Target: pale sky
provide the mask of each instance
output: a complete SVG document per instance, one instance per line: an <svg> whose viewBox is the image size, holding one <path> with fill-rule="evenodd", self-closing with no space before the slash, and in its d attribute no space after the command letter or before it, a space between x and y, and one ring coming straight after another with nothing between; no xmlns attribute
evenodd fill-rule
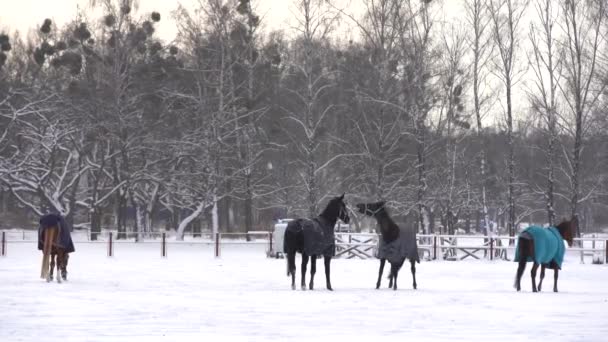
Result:
<svg viewBox="0 0 608 342"><path fill-rule="evenodd" d="M90 0L0 0L0 30L13 32L18 29L24 37L30 29L34 29L42 23L45 18L50 18L60 27L67 22L75 18L79 8L91 14ZM158 11L162 17L161 21L155 26L160 37L165 40L170 40L174 38L177 32L171 13L180 4L191 10L197 7L199 0L138 0L139 8L137 13L142 14ZM289 29L289 20L292 16L293 0L252 0L256 13L262 17L262 24L268 29ZM348 13L358 17L361 13L363 8L361 4L363 0L333 0L337 5ZM444 0L444 12L446 16L454 16L461 11L461 0ZM341 28L341 39L349 40L351 35L356 35L356 29ZM342 18L346 25L353 24L348 18ZM89 18L100 18L100 15L92 14Z"/></svg>
<svg viewBox="0 0 608 342"><path fill-rule="evenodd" d="M79 8L91 14L90 0L0 0L0 30L13 32L19 30L23 37L31 28L35 28L42 23L45 18L51 18L59 27L75 18ZM198 0L139 0L139 8L137 13L142 14L158 11L162 17L161 21L155 26L160 37L165 40L173 39L177 31L171 13L180 4L189 9L193 9L198 6ZM291 0L252 0L257 12L262 18L262 23L269 29L289 29L288 19L291 15ZM89 15L93 18L98 18L100 15Z"/></svg>

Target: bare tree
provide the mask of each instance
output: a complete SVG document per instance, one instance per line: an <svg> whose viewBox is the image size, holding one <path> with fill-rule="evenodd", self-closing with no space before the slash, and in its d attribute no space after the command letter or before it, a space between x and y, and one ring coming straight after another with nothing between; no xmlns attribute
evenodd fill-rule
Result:
<svg viewBox="0 0 608 342"><path fill-rule="evenodd" d="M318 209L318 204L324 198L323 190L330 192L320 182L322 173L327 172L326 167L343 156L339 154L322 158L328 155L324 153L331 149L330 141L337 142L325 126L328 122L328 118L336 110L336 106L329 97L330 91L336 84L336 71L327 67L328 57L323 55L323 50L327 51L328 35L340 15L333 7L321 0L297 0L294 4L294 19L297 24L294 28L299 35L292 50L293 54L287 74L284 78L285 86L284 88L292 102L282 107L286 112L285 133L290 137L298 163L298 169L303 171L298 173L305 194L306 212L309 216L316 216Z"/></svg>
<svg viewBox="0 0 608 342"><path fill-rule="evenodd" d="M466 19L472 32L468 39L471 50L472 57L471 74L472 79L471 86L473 93L474 111L476 123L477 142L480 150L479 157L479 180L482 223L484 230L484 234L490 234L488 207L486 189L487 168L486 153L484 145L483 126L483 118L487 113L490 96L487 84L489 71L488 68L493 48L491 30L491 19L487 10L487 0L469 0L465 3Z"/></svg>
<svg viewBox="0 0 608 342"><path fill-rule="evenodd" d="M406 170L408 165L407 160L411 155L407 150L408 132L403 129L408 119L408 112L401 102L402 86L400 80L399 61L401 57L401 45L398 28L412 18L403 2L392 0L374 0L366 3L363 18L360 20L344 12L359 28L363 38L361 44L350 43L343 55L341 66L343 87L349 87L347 95L353 94L355 100L349 103L349 115L352 127L352 144L361 155L351 158L353 166L352 189L358 197L365 198L373 196L374 200L382 200L389 201L389 205L404 208L408 207L405 192L406 180L416 171L412 169Z"/></svg>
<svg viewBox="0 0 608 342"><path fill-rule="evenodd" d="M410 116L410 124L409 129L415 139L416 153L415 167L416 171L416 183L414 187L416 195L415 203L418 215L418 229L423 232L430 233L430 223L427 193L428 189L428 163L427 158L430 152L431 145L427 121L432 108L435 104L435 96L432 84L433 52L431 44L431 34L434 22L430 10L433 5L431 1L420 2L409 0L405 3L407 10L412 19L402 23L399 29L399 36L403 68L403 91L401 101L407 109Z"/></svg>
<svg viewBox="0 0 608 342"><path fill-rule="evenodd" d="M460 192L466 190L465 182L457 174L457 169L461 169L461 158L456 157L462 155L459 146L470 125L466 117L463 99L468 76L465 72L464 59L466 49L464 34L452 25L447 25L442 38L440 48L443 52L437 68L440 76L439 107L439 117L437 121L437 135L445 137L445 157L444 162L440 164L446 166L437 170L436 174L438 175L436 184L442 184L437 187L436 198L443 212L443 221L449 234L454 234L458 217L457 208L464 207L463 203L458 203L462 197Z"/></svg>
<svg viewBox="0 0 608 342"><path fill-rule="evenodd" d="M78 180L90 168L81 163L78 151L74 144L82 143L73 139L75 130L55 121L43 120L37 123L26 125L27 129L21 131L20 138L24 141L15 148L15 153L11 164L5 165L2 171L5 175L3 181L18 200L38 215L43 215L50 209L66 216L70 215L72 207L68 197L72 189L78 186Z"/></svg>
<svg viewBox="0 0 608 342"><path fill-rule="evenodd" d="M488 0L488 10L492 19L493 38L499 55L498 62L496 63L497 75L505 87L505 96L506 108L505 119L507 128L508 148L507 164L508 174L507 178L508 192L507 196L508 208L508 217L507 226L510 237L515 234L516 211L515 204L516 179L515 170L513 115L513 101L512 96L513 88L518 82L522 73L522 68L518 67L522 61L517 59L520 46L519 26L528 4L528 0Z"/></svg>
<svg viewBox="0 0 608 342"><path fill-rule="evenodd" d="M605 87L605 82L599 82L598 52L605 40L601 29L604 16L605 2L600 0L594 1L568 0L562 3L564 39L563 47L564 51L563 68L564 85L560 85L560 90L564 96L569 114L565 121L567 130L573 139L573 146L571 152L566 154L568 162L567 172L570 184L570 209L572 217L578 217L578 204L588 196L581 197L580 191L582 154L586 134L589 128L590 118L599 96ZM580 229L577 224L577 235L580 236Z"/></svg>
<svg viewBox="0 0 608 342"><path fill-rule="evenodd" d="M545 150L547 160L546 173L546 187L543 192L546 200L547 222L553 226L555 219L555 214L556 158L558 138L557 115L557 95L562 57L560 59L558 42L555 36L554 27L557 20L559 7L553 6L554 2L549 0L537 0L534 5L539 19L538 23L531 23L529 35L532 46L532 53L530 57L530 64L535 76L534 87L530 96L532 107L539 111L540 115L546 126L547 142Z"/></svg>

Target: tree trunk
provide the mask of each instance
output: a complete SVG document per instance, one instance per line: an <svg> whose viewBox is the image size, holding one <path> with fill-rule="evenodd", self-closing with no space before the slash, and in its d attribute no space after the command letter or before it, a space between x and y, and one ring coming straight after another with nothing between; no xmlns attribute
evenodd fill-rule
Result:
<svg viewBox="0 0 608 342"><path fill-rule="evenodd" d="M205 205L204 201L201 201L192 213L183 219L180 223L177 229L176 235L176 239L182 241L183 241L184 237L185 230L190 223L200 215L205 207Z"/></svg>

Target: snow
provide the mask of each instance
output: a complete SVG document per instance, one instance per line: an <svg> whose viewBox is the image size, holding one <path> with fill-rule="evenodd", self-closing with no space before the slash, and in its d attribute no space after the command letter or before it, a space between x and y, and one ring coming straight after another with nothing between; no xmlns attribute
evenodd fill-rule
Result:
<svg viewBox="0 0 608 342"><path fill-rule="evenodd" d="M161 258L159 243L120 243L115 246L114 257L107 258L105 243L76 243L76 251L70 259L68 282L58 284L39 280L41 255L33 242L9 243L7 256L0 259L0 341L203 341L205 337L244 341L356 341L382 337L384 341L404 340L429 341L605 341L608 331L608 265L579 264L579 253L568 253L558 283L561 292L530 293L529 266L522 280L523 291L518 293L512 288L516 267L514 262L478 260L423 262L417 265L418 290L412 290L409 267L404 267L400 274L398 292L387 289L388 281L383 277L383 290L374 290L379 261L335 259L332 263L332 292L325 290L322 261L317 263L316 289L312 291L290 290L284 259L265 258L266 245L224 245L221 258L213 258L213 246L185 242L168 244L168 258ZM545 279L545 289L552 289L553 277L550 271ZM298 284L300 267L298 258Z"/></svg>

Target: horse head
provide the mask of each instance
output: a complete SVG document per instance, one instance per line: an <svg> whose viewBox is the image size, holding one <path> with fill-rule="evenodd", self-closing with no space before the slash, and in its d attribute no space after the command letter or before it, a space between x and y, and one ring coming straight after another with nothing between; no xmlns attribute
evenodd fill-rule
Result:
<svg viewBox="0 0 608 342"><path fill-rule="evenodd" d="M345 194L344 193L340 196L332 198L329 203L328 208L332 208L333 215L338 218L345 223L348 224L350 220L350 217L348 216L348 212L344 198Z"/></svg>
<svg viewBox="0 0 608 342"><path fill-rule="evenodd" d="M385 201L378 201L380 202L370 203L360 203L356 204L357 210L362 214L373 217L379 212L384 209Z"/></svg>
<svg viewBox="0 0 608 342"><path fill-rule="evenodd" d="M572 247L573 243L574 234L575 234L577 226L578 226L578 219L575 215L570 221L564 219L559 225L558 223L557 227L556 227L560 233L563 239L567 242L569 247Z"/></svg>

